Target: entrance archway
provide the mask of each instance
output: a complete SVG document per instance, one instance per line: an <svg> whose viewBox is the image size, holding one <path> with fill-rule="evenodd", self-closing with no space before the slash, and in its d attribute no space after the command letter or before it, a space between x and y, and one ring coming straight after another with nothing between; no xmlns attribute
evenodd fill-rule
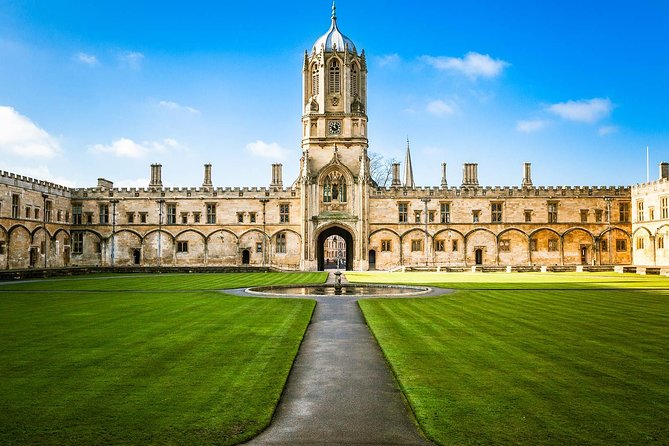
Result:
<svg viewBox="0 0 669 446"><path fill-rule="evenodd" d="M483 263L483 249L479 248L475 249L475 264L478 265L482 265Z"/></svg>
<svg viewBox="0 0 669 446"><path fill-rule="evenodd" d="M345 243L345 270L353 270L353 238L350 232L343 228L338 226L333 226L322 231L319 235L317 241L317 250L318 270L323 272L325 264L325 242L327 238L333 235L337 235L343 239Z"/></svg>
<svg viewBox="0 0 669 446"><path fill-rule="evenodd" d="M374 250L370 250L368 254L369 262L369 270L375 270L376 268L376 251Z"/></svg>
<svg viewBox="0 0 669 446"><path fill-rule="evenodd" d="M250 252L248 249L244 249L242 252L242 264L247 265L250 263Z"/></svg>

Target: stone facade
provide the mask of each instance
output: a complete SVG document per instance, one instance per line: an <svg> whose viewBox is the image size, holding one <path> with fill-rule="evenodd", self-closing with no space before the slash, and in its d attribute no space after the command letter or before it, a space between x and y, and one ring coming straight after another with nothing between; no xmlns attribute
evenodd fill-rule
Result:
<svg viewBox="0 0 669 446"><path fill-rule="evenodd" d="M448 187L442 163L443 178L439 187L415 187L408 145L403 182L399 179L400 165L394 165L392 187L378 188L370 176L367 133L367 69L365 51L359 53L352 41L340 33L334 11L330 28L304 56L303 79L302 153L299 176L288 188L283 185L281 164L272 165L270 186L253 188L222 188L211 185L211 165L205 165L202 187L162 188L162 167L158 164L151 165L151 180L147 188L114 188L112 182L100 178L96 188L68 188L0 171L0 269L71 266L270 266L284 269L321 270L328 255L325 240L338 235L346 246L346 268L355 270L386 269L403 266L468 267L474 265L602 265L658 262L647 249L669 230L658 221L651 227L635 213L634 237L657 237L632 254L632 201L644 194L646 206L662 198L669 186L666 181L631 187L534 187L529 163L524 164L521 187L480 187L475 164L464 164L461 187ZM656 219L661 215L661 204L655 204Z"/></svg>
<svg viewBox="0 0 669 446"><path fill-rule="evenodd" d="M633 220L632 227L633 244L632 251L634 264L642 266L669 266L669 224L669 163L662 162L660 166L659 180L638 184L632 187Z"/></svg>

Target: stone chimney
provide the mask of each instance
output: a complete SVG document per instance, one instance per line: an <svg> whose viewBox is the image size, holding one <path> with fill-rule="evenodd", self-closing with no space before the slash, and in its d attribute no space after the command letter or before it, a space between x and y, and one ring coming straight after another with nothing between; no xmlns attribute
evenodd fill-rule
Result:
<svg viewBox="0 0 669 446"><path fill-rule="evenodd" d="M477 169L478 163L463 163L463 177L462 186L478 186L479 184L477 176Z"/></svg>
<svg viewBox="0 0 669 446"><path fill-rule="evenodd" d="M161 171L162 165L160 164L152 164L151 167L151 177L149 185L149 187L162 187Z"/></svg>
<svg viewBox="0 0 669 446"><path fill-rule="evenodd" d="M400 165L397 161L392 164L392 181L391 186L396 187L397 187L401 186L400 175Z"/></svg>
<svg viewBox="0 0 669 446"><path fill-rule="evenodd" d="M211 176L211 169L212 165L208 163L204 165L204 178L202 186L205 187L211 187L213 186Z"/></svg>
<svg viewBox="0 0 669 446"><path fill-rule="evenodd" d="M272 178L270 186L273 187L281 187L283 186L282 177L282 164L278 163L274 163L276 164L272 164Z"/></svg>
<svg viewBox="0 0 669 446"><path fill-rule="evenodd" d="M99 188L113 189L113 182L104 178L98 178L98 182L97 183Z"/></svg>
<svg viewBox="0 0 669 446"><path fill-rule="evenodd" d="M533 183L532 184L531 173L531 163L527 162L523 164L523 178L521 186L524 187L531 187Z"/></svg>
<svg viewBox="0 0 669 446"><path fill-rule="evenodd" d="M667 162L661 162L659 165L659 179L669 179L669 163Z"/></svg>
<svg viewBox="0 0 669 446"><path fill-rule="evenodd" d="M442 163L441 166L442 174L441 183L441 187L444 188L448 187L447 180L447 163Z"/></svg>

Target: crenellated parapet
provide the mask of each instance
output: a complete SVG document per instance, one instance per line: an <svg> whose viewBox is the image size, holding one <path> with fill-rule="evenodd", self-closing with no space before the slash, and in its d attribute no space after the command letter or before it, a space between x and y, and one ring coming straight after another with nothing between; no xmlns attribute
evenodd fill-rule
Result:
<svg viewBox="0 0 669 446"><path fill-rule="evenodd" d="M182 199L193 198L208 199L217 198L221 199L242 198L268 198L285 199L299 196L299 189L295 187L167 187L163 188L155 187L138 188L134 187L108 188L102 187L94 187L90 188L71 188L71 195L73 199L106 199L111 197L118 198L149 198Z"/></svg>
<svg viewBox="0 0 669 446"><path fill-rule="evenodd" d="M70 188L47 181L35 179L25 176L5 171L0 171L0 184L6 185L48 194L69 197L71 192Z"/></svg>
<svg viewBox="0 0 669 446"><path fill-rule="evenodd" d="M442 187L421 187L409 188L392 186L385 188L380 187L372 190L370 197L375 198L394 199L431 197L448 199L482 197L501 199L509 197L522 198L531 198L542 197L550 199L557 198L607 197L630 197L632 188L628 186L533 186L529 187L507 186L467 186L446 188Z"/></svg>

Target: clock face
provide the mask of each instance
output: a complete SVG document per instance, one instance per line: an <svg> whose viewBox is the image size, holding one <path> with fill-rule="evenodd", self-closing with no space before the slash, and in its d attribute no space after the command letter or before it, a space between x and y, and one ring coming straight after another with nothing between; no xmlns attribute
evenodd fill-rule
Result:
<svg viewBox="0 0 669 446"><path fill-rule="evenodd" d="M329 134L333 135L337 135L341 133L341 122L339 121L330 121L328 125L328 128Z"/></svg>

